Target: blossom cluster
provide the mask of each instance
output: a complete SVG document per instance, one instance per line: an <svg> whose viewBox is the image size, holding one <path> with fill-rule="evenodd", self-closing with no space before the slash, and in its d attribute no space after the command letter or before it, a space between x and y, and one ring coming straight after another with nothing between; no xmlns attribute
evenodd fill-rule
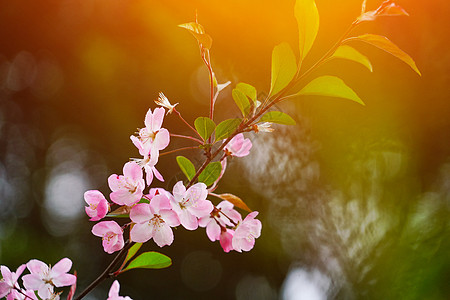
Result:
<svg viewBox="0 0 450 300"><path fill-rule="evenodd" d="M200 227L206 228L207 237L212 241L219 241L224 251L228 252L234 250L239 252L251 250L261 232L261 222L255 218L259 212L252 212L243 219L232 203L224 200L217 205L207 198L216 187L218 179L210 188L202 181L191 185L178 181L173 187L172 192L161 188L150 187L154 178L164 182L163 175L155 168L159 158L160 152L168 146L170 141L170 134L168 130L162 127L166 107L169 113L174 110L175 105L171 105L165 96L161 93L157 103L163 107L148 110L144 120L145 127L130 137L132 142L138 150L142 158L129 161L123 167L123 175L112 174L108 179L108 184L111 190L110 196L111 204L99 190L89 190L83 196L88 205L85 210L91 221L98 221L108 216L113 216L118 212L129 217L130 221L122 227L114 220L102 221L94 225L92 229L93 234L102 238L102 244L105 252L110 254L124 248L124 232L129 227L129 239L133 242L143 243L152 239L160 247L172 244L174 237L172 228L181 226L188 230L195 230ZM223 148L224 155L221 159L222 175L225 170L227 157L242 157L248 155L252 146L252 142L241 133L232 138ZM111 206L117 207L110 215ZM147 186L149 190L145 193Z"/></svg>
<svg viewBox="0 0 450 300"><path fill-rule="evenodd" d="M20 265L15 272L11 272L7 266L1 266L2 279L0 281L0 298L6 297L7 300L19 299L20 300L30 299L35 300L41 299L46 300L55 299L59 299L60 292L55 292L53 287L73 286L76 282L76 276L68 273L72 266L72 261L68 258L63 258L52 267L39 260L33 259L25 264ZM26 268L31 273L22 276L23 287L22 289L18 283L19 278L25 270Z"/></svg>

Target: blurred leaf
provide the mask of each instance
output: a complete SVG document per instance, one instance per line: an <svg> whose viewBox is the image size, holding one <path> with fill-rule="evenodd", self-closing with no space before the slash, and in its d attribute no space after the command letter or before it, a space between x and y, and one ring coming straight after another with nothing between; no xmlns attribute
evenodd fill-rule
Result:
<svg viewBox="0 0 450 300"><path fill-rule="evenodd" d="M232 92L232 97L244 117L247 115L249 110L250 104L249 100L245 94L241 91L235 88Z"/></svg>
<svg viewBox="0 0 450 300"><path fill-rule="evenodd" d="M218 124L215 131L215 141L220 141L218 140L224 139L231 135L238 127L240 124L242 120L237 118L233 119L231 119L225 120Z"/></svg>
<svg viewBox="0 0 450 300"><path fill-rule="evenodd" d="M307 84L297 95L310 95L325 96L338 97L352 100L361 104L365 105L358 95L339 78L334 76L322 76L317 78L316 78Z"/></svg>
<svg viewBox="0 0 450 300"><path fill-rule="evenodd" d="M252 211L245 203L242 199L237 196L234 195L229 193L224 193L226 194L219 194L216 196L231 203L235 206L245 210L249 212L253 212Z"/></svg>
<svg viewBox="0 0 450 300"><path fill-rule="evenodd" d="M206 117L199 117L195 120L194 124L197 131L204 141L206 141L211 135L213 133L216 126L215 124L210 118Z"/></svg>
<svg viewBox="0 0 450 300"><path fill-rule="evenodd" d="M417 73L421 76L421 74L412 58L393 43L387 38L383 36L371 34L365 34L360 36L348 38L347 41L362 41L372 45L389 53L398 58L407 64Z"/></svg>
<svg viewBox="0 0 450 300"><path fill-rule="evenodd" d="M189 22L191 23L186 23L178 25L180 27L187 29L197 40L200 45L207 49L210 49L212 45L212 38L207 34L206 33L202 25L199 24L195 22Z"/></svg>
<svg viewBox="0 0 450 300"><path fill-rule="evenodd" d="M143 253L140 255L135 259L129 263L129 265L122 271L138 268L159 269L169 267L172 263L171 259L167 256L158 252L156 252L150 251L152 252L147 252Z"/></svg>
<svg viewBox="0 0 450 300"><path fill-rule="evenodd" d="M268 122L281 124L286 125L295 125L296 123L294 119L288 115L282 112L276 111L271 111L266 113L260 118L259 122Z"/></svg>
<svg viewBox="0 0 450 300"><path fill-rule="evenodd" d="M314 0L297 0L295 6L295 17L297 21L298 25L299 33L299 44L300 58L300 64L306 56L310 50L315 40L319 27L319 14Z"/></svg>
<svg viewBox="0 0 450 300"><path fill-rule="evenodd" d="M204 183L208 186L212 184L219 178L221 171L222 167L220 162L213 162L209 164L208 164L204 170L201 173L198 178L198 181Z"/></svg>
<svg viewBox="0 0 450 300"><path fill-rule="evenodd" d="M291 48L288 43L282 43L274 47L272 54L271 82L270 96L277 93L289 84L295 75L297 71L297 65L295 56Z"/></svg>
<svg viewBox="0 0 450 300"><path fill-rule="evenodd" d="M128 251L127 255L124 261L124 263L128 262L137 252L141 247L142 245L142 243L135 243Z"/></svg>
<svg viewBox="0 0 450 300"><path fill-rule="evenodd" d="M257 93L256 88L249 84L240 82L236 85L236 89L242 92L243 93L252 100L255 101L256 101Z"/></svg>
<svg viewBox="0 0 450 300"><path fill-rule="evenodd" d="M190 160L185 157L181 156L177 156L176 159L177 162L180 168L187 178L188 180L192 180L192 179L195 175L196 172L195 167Z"/></svg>
<svg viewBox="0 0 450 300"><path fill-rule="evenodd" d="M337 58L341 58L354 61L363 65L367 68L372 72L373 72L372 64L371 63L367 57L363 55L355 49L351 47L346 45L343 45L339 47L331 57Z"/></svg>

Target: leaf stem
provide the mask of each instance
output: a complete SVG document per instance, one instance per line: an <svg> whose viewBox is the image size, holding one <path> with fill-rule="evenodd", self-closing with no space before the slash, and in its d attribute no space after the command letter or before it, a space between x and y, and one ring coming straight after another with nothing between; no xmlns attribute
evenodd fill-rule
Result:
<svg viewBox="0 0 450 300"><path fill-rule="evenodd" d="M182 135L170 133L170 136L176 137L183 138L187 139L192 140L200 144L204 144L202 143L204 142L199 139L189 136Z"/></svg>
<svg viewBox="0 0 450 300"><path fill-rule="evenodd" d="M192 147L184 147L180 148L165 152L159 154L159 156L161 156L173 153L180 151L187 150L195 149L199 149L199 148L195 146L190 146Z"/></svg>
<svg viewBox="0 0 450 300"><path fill-rule="evenodd" d="M174 108L174 110L173 110L184 123L201 138L201 137L197 131L196 131L194 127L193 127L182 117L180 112Z"/></svg>
<svg viewBox="0 0 450 300"><path fill-rule="evenodd" d="M96 278L92 283L75 298L75 300L79 300L83 298L85 296L99 284L104 280L109 277L110 277L110 273L115 266L121 258L122 260L123 256L125 256L128 250L134 243L127 240L124 247L120 251L116 256L106 268L101 275Z"/></svg>

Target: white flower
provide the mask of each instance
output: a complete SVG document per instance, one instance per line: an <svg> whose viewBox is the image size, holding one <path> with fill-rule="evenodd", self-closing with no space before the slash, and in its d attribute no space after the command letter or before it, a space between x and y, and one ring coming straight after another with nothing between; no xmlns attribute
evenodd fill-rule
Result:
<svg viewBox="0 0 450 300"><path fill-rule="evenodd" d="M160 91L158 99L154 101L157 105L159 105L168 109L166 115L173 112L173 109L176 108L174 107L180 103L177 103L173 105L169 102L168 98L161 92Z"/></svg>

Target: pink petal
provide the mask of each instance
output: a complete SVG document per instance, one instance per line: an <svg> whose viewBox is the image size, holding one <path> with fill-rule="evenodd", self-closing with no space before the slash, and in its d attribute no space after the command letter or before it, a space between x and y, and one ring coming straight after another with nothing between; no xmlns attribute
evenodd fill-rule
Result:
<svg viewBox="0 0 450 300"><path fill-rule="evenodd" d="M226 231L221 233L220 238L220 244L224 251L225 252L229 253L232 249L233 250L232 242L233 236L233 231L227 229Z"/></svg>
<svg viewBox="0 0 450 300"><path fill-rule="evenodd" d="M53 286L49 284L45 284L41 286L40 286L38 290L38 295L43 299L49 299L53 293Z"/></svg>
<svg viewBox="0 0 450 300"><path fill-rule="evenodd" d="M119 293L120 285L118 281L116 279L111 286L111 287L109 291L108 296L109 298L114 297L119 297Z"/></svg>
<svg viewBox="0 0 450 300"><path fill-rule="evenodd" d="M171 227L175 227L180 225L180 221L178 216L177 213L172 210L163 210L159 212L164 221Z"/></svg>
<svg viewBox="0 0 450 300"><path fill-rule="evenodd" d="M31 259L26 265L30 273L39 275L39 276L43 277L43 275L49 271L49 266L41 261L35 259Z"/></svg>
<svg viewBox="0 0 450 300"><path fill-rule="evenodd" d="M110 232L114 233L115 234L121 234L122 230L120 226L114 221L103 221L94 225L91 231L94 235L102 237L106 234Z"/></svg>
<svg viewBox="0 0 450 300"><path fill-rule="evenodd" d="M164 245L169 245L173 242L174 238L172 230L168 225L162 225L160 226L155 226L154 228L153 239L158 246L161 247L166 246Z"/></svg>
<svg viewBox="0 0 450 300"><path fill-rule="evenodd" d="M23 276L22 277L23 283L26 289L36 290L44 283L42 279L39 275L35 274L27 274Z"/></svg>
<svg viewBox="0 0 450 300"><path fill-rule="evenodd" d="M68 258L63 258L57 263L52 268L50 273L54 275L54 276L58 276L60 274L66 273L71 269L72 265L72 261Z"/></svg>
<svg viewBox="0 0 450 300"><path fill-rule="evenodd" d="M136 203L139 202L142 196L142 193L132 193L131 194L129 190L117 190L119 191L112 192L110 195L111 200L115 203L120 205L124 205L131 206Z"/></svg>
<svg viewBox="0 0 450 300"><path fill-rule="evenodd" d="M196 230L198 227L198 222L197 218L190 213L187 209L182 209L180 214L178 216L180 220L182 226L189 230Z"/></svg>
<svg viewBox="0 0 450 300"><path fill-rule="evenodd" d="M133 207L132 208L130 212L130 219L135 223L145 223L149 221L153 216L153 213L149 204L145 203L141 203L139 204L138 204Z"/></svg>
<svg viewBox="0 0 450 300"><path fill-rule="evenodd" d="M6 296L6 295L10 293L11 289L11 288L6 282L2 281L0 281L0 298L2 298Z"/></svg>
<svg viewBox="0 0 450 300"><path fill-rule="evenodd" d="M212 211L214 206L213 205L209 200L203 200L201 201L197 201L194 205L187 208L191 214L192 214L198 218L204 217L210 215L210 214Z"/></svg>
<svg viewBox="0 0 450 300"><path fill-rule="evenodd" d="M61 274L61 275L53 279L52 281L56 287L70 286L73 285L76 281L76 276L71 274Z"/></svg>
<svg viewBox="0 0 450 300"><path fill-rule="evenodd" d="M84 193L84 198L87 204L96 204L103 200L104 199L106 200L104 196L100 191L96 190L89 190Z"/></svg>
<svg viewBox="0 0 450 300"><path fill-rule="evenodd" d="M212 220L208 225L206 228L206 232L209 239L214 242L215 241L220 239L221 229L221 228L217 223L216 221Z"/></svg>
<svg viewBox="0 0 450 300"><path fill-rule="evenodd" d="M157 179L162 182L164 182L164 178L163 177L158 170L154 167L152 167L152 171Z"/></svg>
<svg viewBox="0 0 450 300"><path fill-rule="evenodd" d="M136 224L134 225L130 231L130 238L133 242L137 242L142 243L146 242L152 238L152 234L153 226L147 222L148 223Z"/></svg>
<svg viewBox="0 0 450 300"><path fill-rule="evenodd" d="M150 205L155 213L159 213L161 209L162 210L170 210L171 208L170 201L168 197L165 196L167 195L162 194L158 194L151 199L150 204Z"/></svg>
<svg viewBox="0 0 450 300"><path fill-rule="evenodd" d="M120 175L114 174L113 174L108 177L108 184L111 190L114 191L121 190L119 189L123 188L122 180L123 180Z"/></svg>
<svg viewBox="0 0 450 300"><path fill-rule="evenodd" d="M136 182L142 179L143 174L142 169L136 162L132 161L126 163L123 168L123 173L125 177L129 178L134 182Z"/></svg>
<svg viewBox="0 0 450 300"><path fill-rule="evenodd" d="M182 181L180 181L176 183L173 188L173 196L174 196L176 201L179 202L183 199L186 192L186 189Z"/></svg>
<svg viewBox="0 0 450 300"><path fill-rule="evenodd" d="M146 181L147 185L151 185L151 184L153 180L153 171L151 166L146 165L145 164L144 169L146 173Z"/></svg>
<svg viewBox="0 0 450 300"><path fill-rule="evenodd" d="M158 150L162 150L166 148L169 145L170 141L170 135L168 130L163 128L158 131L158 132L155 136L155 138L153 142L152 147L154 147Z"/></svg>

